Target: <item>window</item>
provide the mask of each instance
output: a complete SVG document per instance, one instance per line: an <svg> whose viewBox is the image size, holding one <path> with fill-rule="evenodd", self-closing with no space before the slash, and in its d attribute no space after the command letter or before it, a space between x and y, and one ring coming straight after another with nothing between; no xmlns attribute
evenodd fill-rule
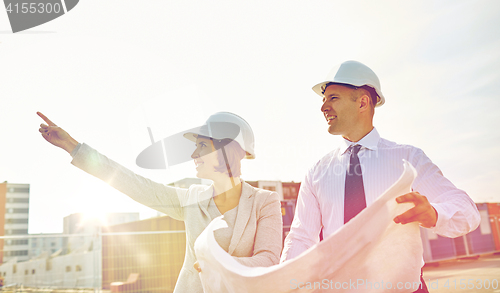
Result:
<svg viewBox="0 0 500 293"><path fill-rule="evenodd" d="M8 199L7 197L7 202L24 203L29 203L30 201L31 200L27 197L23 197L19 198L20 197L9 197Z"/></svg>
<svg viewBox="0 0 500 293"><path fill-rule="evenodd" d="M35 274L35 269L32 269L32 274Z"/></svg>
<svg viewBox="0 0 500 293"><path fill-rule="evenodd" d="M491 234L492 233L490 224L489 220L488 211L486 210L479 210L480 215L481 219L479 228L482 235L489 234Z"/></svg>
<svg viewBox="0 0 500 293"><path fill-rule="evenodd" d="M28 255L28 251L26 250L21 250L17 251L5 251L4 254L6 256L24 256Z"/></svg>
<svg viewBox="0 0 500 293"><path fill-rule="evenodd" d="M10 197L9 202L18 203L29 203L29 198L11 198Z"/></svg>
<svg viewBox="0 0 500 293"><path fill-rule="evenodd" d="M27 218L23 219L12 219L8 218L10 219L5 219L6 222L4 223L9 224L21 224L26 223L26 224L28 223L28 219Z"/></svg>
<svg viewBox="0 0 500 293"><path fill-rule="evenodd" d="M76 265L75 271L78 271L76 272L82 271L82 267L80 265Z"/></svg>
<svg viewBox="0 0 500 293"><path fill-rule="evenodd" d="M264 189L271 191L276 191L276 187L274 186L263 186L263 190Z"/></svg>
<svg viewBox="0 0 500 293"><path fill-rule="evenodd" d="M6 231L6 235L24 235L28 234L28 229L10 229Z"/></svg>
<svg viewBox="0 0 500 293"><path fill-rule="evenodd" d="M19 188L21 187L15 188L11 187L9 190L10 193L29 193L29 188Z"/></svg>
<svg viewBox="0 0 500 293"><path fill-rule="evenodd" d="M17 239L15 240L8 240L7 246L8 245L27 245L28 243L28 239ZM11 232L13 231L11 230L10 230Z"/></svg>
<svg viewBox="0 0 500 293"><path fill-rule="evenodd" d="M71 266L66 266L66 272L71 272Z"/></svg>
<svg viewBox="0 0 500 293"><path fill-rule="evenodd" d="M25 214L29 213L29 208L10 208L6 210L6 213L16 213Z"/></svg>

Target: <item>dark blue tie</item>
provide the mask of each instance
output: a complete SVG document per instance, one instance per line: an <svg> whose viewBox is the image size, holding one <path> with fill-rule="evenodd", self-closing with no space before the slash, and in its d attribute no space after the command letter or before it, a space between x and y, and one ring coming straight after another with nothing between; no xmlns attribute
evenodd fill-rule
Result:
<svg viewBox="0 0 500 293"><path fill-rule="evenodd" d="M350 157L348 166L346 174L345 189L344 214L344 224L348 222L351 218L355 217L358 213L366 207L366 202L361 167L358 155L361 145L350 146Z"/></svg>

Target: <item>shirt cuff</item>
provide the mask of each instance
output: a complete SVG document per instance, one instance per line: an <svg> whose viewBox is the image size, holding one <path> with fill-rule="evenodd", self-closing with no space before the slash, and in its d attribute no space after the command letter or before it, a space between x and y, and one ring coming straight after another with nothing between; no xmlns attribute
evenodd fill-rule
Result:
<svg viewBox="0 0 500 293"><path fill-rule="evenodd" d="M447 222L448 222L445 215L446 214L444 210L437 204L433 203L431 203L431 206L433 206L437 213L437 219L436 224L434 227L430 228L434 233L439 234L440 234L439 231L443 231L443 229L446 229Z"/></svg>
<svg viewBox="0 0 500 293"><path fill-rule="evenodd" d="M74 157L78 152L82 144L81 143L77 143L79 144L73 149L71 153L70 152L71 157Z"/></svg>

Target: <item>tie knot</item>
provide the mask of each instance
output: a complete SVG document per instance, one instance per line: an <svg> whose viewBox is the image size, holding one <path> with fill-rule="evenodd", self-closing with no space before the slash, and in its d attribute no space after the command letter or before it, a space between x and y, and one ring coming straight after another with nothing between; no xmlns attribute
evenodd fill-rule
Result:
<svg viewBox="0 0 500 293"><path fill-rule="evenodd" d="M351 146L351 154L353 155L357 155L359 151L362 146L360 145L353 145L355 146Z"/></svg>

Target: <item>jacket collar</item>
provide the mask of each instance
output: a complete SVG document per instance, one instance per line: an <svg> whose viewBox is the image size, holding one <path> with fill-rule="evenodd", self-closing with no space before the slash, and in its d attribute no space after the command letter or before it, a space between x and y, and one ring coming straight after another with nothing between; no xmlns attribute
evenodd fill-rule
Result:
<svg viewBox="0 0 500 293"><path fill-rule="evenodd" d="M208 206L211 198L215 196L214 192L214 188L213 183L212 185L208 186L205 190L198 194L198 204L200 208L206 217L210 217L208 210Z"/></svg>
<svg viewBox="0 0 500 293"><path fill-rule="evenodd" d="M239 201L237 215L235 224L228 251L229 254L232 254L236 248L241 238L253 211L254 195L256 191L254 187L242 180L241 182L242 186L241 196ZM198 203L200 208L206 217L210 217L208 210L208 206L211 198L215 196L213 184L198 195Z"/></svg>
<svg viewBox="0 0 500 293"><path fill-rule="evenodd" d="M236 248L241 238L253 211L253 205L255 197L253 196L255 193L255 188L249 184L242 180L242 190L238 206L238 210L233 232L228 250L228 254L232 254Z"/></svg>

